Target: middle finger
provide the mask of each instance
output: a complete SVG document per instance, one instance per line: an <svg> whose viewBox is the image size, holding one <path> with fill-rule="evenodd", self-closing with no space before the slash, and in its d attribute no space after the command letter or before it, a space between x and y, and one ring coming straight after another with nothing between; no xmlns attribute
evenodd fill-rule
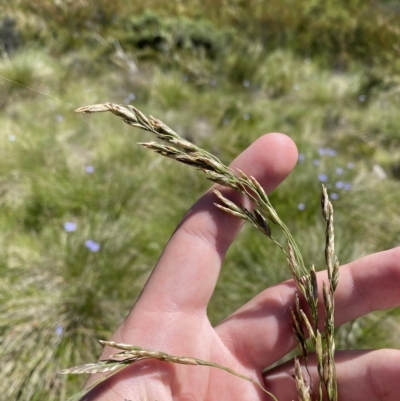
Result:
<svg viewBox="0 0 400 401"><path fill-rule="evenodd" d="M215 328L217 332L227 347L241 360L246 360L261 369L274 363L293 349L296 345L291 322L291 314L290 309L294 306L296 289L295 283L291 280L265 290L250 301ZM335 325L339 325L375 310L380 310L395 307L400 305L400 247L364 257L341 267L338 287L335 293ZM328 282L326 271L317 273L319 288L322 288L322 281ZM321 293L319 303L321 310L319 315L323 315ZM303 309L308 310L304 305Z"/></svg>

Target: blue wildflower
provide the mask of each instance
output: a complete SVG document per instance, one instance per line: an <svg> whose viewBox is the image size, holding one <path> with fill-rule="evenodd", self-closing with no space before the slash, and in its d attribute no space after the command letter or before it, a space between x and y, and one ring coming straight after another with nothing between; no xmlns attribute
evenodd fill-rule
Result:
<svg viewBox="0 0 400 401"><path fill-rule="evenodd" d="M325 147L327 148L319 148L318 151L319 155L328 155L332 157L336 156L337 155L337 151L329 147Z"/></svg>
<svg viewBox="0 0 400 401"><path fill-rule="evenodd" d="M132 101L136 99L136 95L134 93L130 92L129 94L128 92L127 99L130 101Z"/></svg>
<svg viewBox="0 0 400 401"><path fill-rule="evenodd" d="M62 325L61 324L57 325L57 326L55 330L55 334L58 336L61 336L64 330Z"/></svg>
<svg viewBox="0 0 400 401"><path fill-rule="evenodd" d="M303 209L304 211L306 207L304 203L299 203L297 206L298 209L302 211Z"/></svg>
<svg viewBox="0 0 400 401"><path fill-rule="evenodd" d="M64 228L66 232L72 232L76 231L77 227L77 223L73 222L65 222L64 224Z"/></svg>
<svg viewBox="0 0 400 401"><path fill-rule="evenodd" d="M85 243L85 247L91 251L92 252L98 252L100 249L100 244L92 240L86 240Z"/></svg>
<svg viewBox="0 0 400 401"><path fill-rule="evenodd" d="M93 166L89 165L85 167L85 172L89 174L93 173L94 171L95 170Z"/></svg>
<svg viewBox="0 0 400 401"><path fill-rule="evenodd" d="M323 182L327 182L328 180L328 179L327 175L323 174L319 174L318 177L319 181Z"/></svg>

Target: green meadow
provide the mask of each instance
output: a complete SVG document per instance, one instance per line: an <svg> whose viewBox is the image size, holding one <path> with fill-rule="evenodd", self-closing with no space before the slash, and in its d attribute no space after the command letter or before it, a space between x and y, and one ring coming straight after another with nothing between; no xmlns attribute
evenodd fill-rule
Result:
<svg viewBox="0 0 400 401"><path fill-rule="evenodd" d="M0 7L0 359L0 398L7 400L65 400L81 387L85 378L57 374L61 369L96 360L102 348L97 339L107 339L129 311L175 227L191 205L210 185L201 173L139 147L136 142L152 140L151 134L129 127L110 114L84 116L73 112L80 106L106 102L130 104L170 125L178 134L213 153L226 164L265 132L282 132L293 138L299 149L299 162L291 175L269 198L298 242L306 263L324 269L324 225L320 210L321 182L328 188L335 211L335 236L337 253L342 264L369 253L392 248L400 242L400 1L251 0L244 2L234 0L140 1L38 1L16 0ZM265 288L290 277L286 261L279 249L252 226L246 224L229 252L208 311L212 322L217 323ZM399 347L400 323L398 310L377 312L337 329L337 348Z"/></svg>

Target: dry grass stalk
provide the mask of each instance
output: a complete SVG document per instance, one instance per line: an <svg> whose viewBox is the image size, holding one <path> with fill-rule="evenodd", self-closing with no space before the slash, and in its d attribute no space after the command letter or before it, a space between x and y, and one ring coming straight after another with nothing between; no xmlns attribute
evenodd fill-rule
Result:
<svg viewBox="0 0 400 401"><path fill-rule="evenodd" d="M215 206L226 212L250 222L274 242L285 254L293 280L309 306L311 322L300 306L299 296L296 296L295 307L292 311L292 327L307 370L308 352L304 327L316 351L319 380L319 400L322 401L325 393L330 401L337 401L337 389L334 356L335 347L334 338L334 300L333 295L338 282L339 264L334 252L333 209L325 187L323 185L321 198L322 214L326 221L325 256L328 273L329 286L323 284L323 299L325 312L324 327L324 340L318 328L319 321L318 310L318 288L315 268L306 269L300 251L289 230L277 214L260 184L253 177L249 177L240 170L236 173L213 155L182 138L162 122L154 117L147 117L133 106L124 107L109 103L81 107L75 111L81 113L110 112L120 117L127 124L153 133L160 139L174 146L165 145L155 142L139 143L143 146L155 152L196 168L204 172L209 180L238 191L248 198L254 205L253 211L230 201L218 191L214 191L221 203ZM123 350L107 360L63 370L62 373L87 373L110 372L114 374L123 367L140 360L152 358L172 363L206 366L211 366L225 371L256 384L260 387L276 401L275 397L254 380L223 366L191 357L169 355L163 352L148 350L131 345L102 341L102 344ZM311 401L311 390L304 380L298 359L295 359L295 379L300 401ZM287 240L287 249L273 238L270 222L281 229Z"/></svg>
<svg viewBox="0 0 400 401"><path fill-rule="evenodd" d="M116 373L123 368L133 363L143 360L150 359L154 359L165 362L188 365L205 366L216 368L227 372L242 379L246 380L255 384L264 392L270 396L275 401L277 401L273 394L269 392L256 380L241 374L227 367L211 362L192 357L182 356L176 356L163 352L146 349L133 345L99 340L102 345L118 349L123 350L110 356L108 359L93 363L81 365L63 370L59 373L66 374L82 374L87 373L92 374L97 373L112 372ZM94 384L96 385L111 376L107 376Z"/></svg>

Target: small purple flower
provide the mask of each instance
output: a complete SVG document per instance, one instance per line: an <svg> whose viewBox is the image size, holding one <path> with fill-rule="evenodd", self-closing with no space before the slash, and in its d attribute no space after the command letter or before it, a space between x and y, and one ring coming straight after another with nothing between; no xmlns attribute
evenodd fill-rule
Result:
<svg viewBox="0 0 400 401"><path fill-rule="evenodd" d="M55 334L58 336L61 336L64 330L62 325L61 324L57 325L57 326L55 330Z"/></svg>
<svg viewBox="0 0 400 401"><path fill-rule="evenodd" d="M132 101L136 99L136 95L134 93L130 92L129 94L128 92L127 99L130 101Z"/></svg>
<svg viewBox="0 0 400 401"><path fill-rule="evenodd" d="M359 99L360 102L364 102L367 98L368 97L364 94L363 94L361 95L360 95L358 99Z"/></svg>
<svg viewBox="0 0 400 401"><path fill-rule="evenodd" d="M313 163L315 166L319 166L320 164L320 160L316 159L315 160L314 158Z"/></svg>
<svg viewBox="0 0 400 401"><path fill-rule="evenodd" d="M335 183L336 188L340 189L349 190L352 188L352 184L347 182L339 181L337 183L336 181L336 185Z"/></svg>
<svg viewBox="0 0 400 401"><path fill-rule="evenodd" d="M344 169L340 167L339 167L337 168L336 169L336 173L340 175L344 173Z"/></svg>
<svg viewBox="0 0 400 401"><path fill-rule="evenodd" d="M305 159L305 155L301 153L299 153L298 156L298 162L303 162Z"/></svg>
<svg viewBox="0 0 400 401"><path fill-rule="evenodd" d="M348 170L349 169L353 169L355 167L355 163L351 162L348 162L347 165Z"/></svg>
<svg viewBox="0 0 400 401"><path fill-rule="evenodd" d="M246 79L247 80L244 80L242 84L243 84L244 87L248 88L250 85L250 81Z"/></svg>
<svg viewBox="0 0 400 401"><path fill-rule="evenodd" d="M319 155L328 155L332 157L336 156L337 155L337 151L331 148L327 147L325 148L319 148L318 151Z"/></svg>
<svg viewBox="0 0 400 401"><path fill-rule="evenodd" d="M77 227L77 223L73 222L65 222L64 224L64 228L66 232L72 232L76 231Z"/></svg>
<svg viewBox="0 0 400 401"><path fill-rule="evenodd" d="M98 252L100 249L100 244L92 240L86 240L85 243L85 247L91 251L92 252Z"/></svg>
<svg viewBox="0 0 400 401"><path fill-rule="evenodd" d="M339 194L338 194L334 192L330 194L330 196L332 200L337 200L339 198Z"/></svg>
<svg viewBox="0 0 400 401"><path fill-rule="evenodd" d="M64 116L60 114L57 114L56 117L55 116L57 122L62 122L64 120Z"/></svg>
<svg viewBox="0 0 400 401"><path fill-rule="evenodd" d="M85 172L89 174L93 173L94 171L95 170L93 166L89 165L85 167Z"/></svg>
<svg viewBox="0 0 400 401"><path fill-rule="evenodd" d="M319 174L318 177L319 181L323 182L327 182L328 180L328 179L327 175L323 174Z"/></svg>
<svg viewBox="0 0 400 401"><path fill-rule="evenodd" d="M302 210L301 211L305 210L306 207L304 203L299 203L297 206L298 210Z"/></svg>

